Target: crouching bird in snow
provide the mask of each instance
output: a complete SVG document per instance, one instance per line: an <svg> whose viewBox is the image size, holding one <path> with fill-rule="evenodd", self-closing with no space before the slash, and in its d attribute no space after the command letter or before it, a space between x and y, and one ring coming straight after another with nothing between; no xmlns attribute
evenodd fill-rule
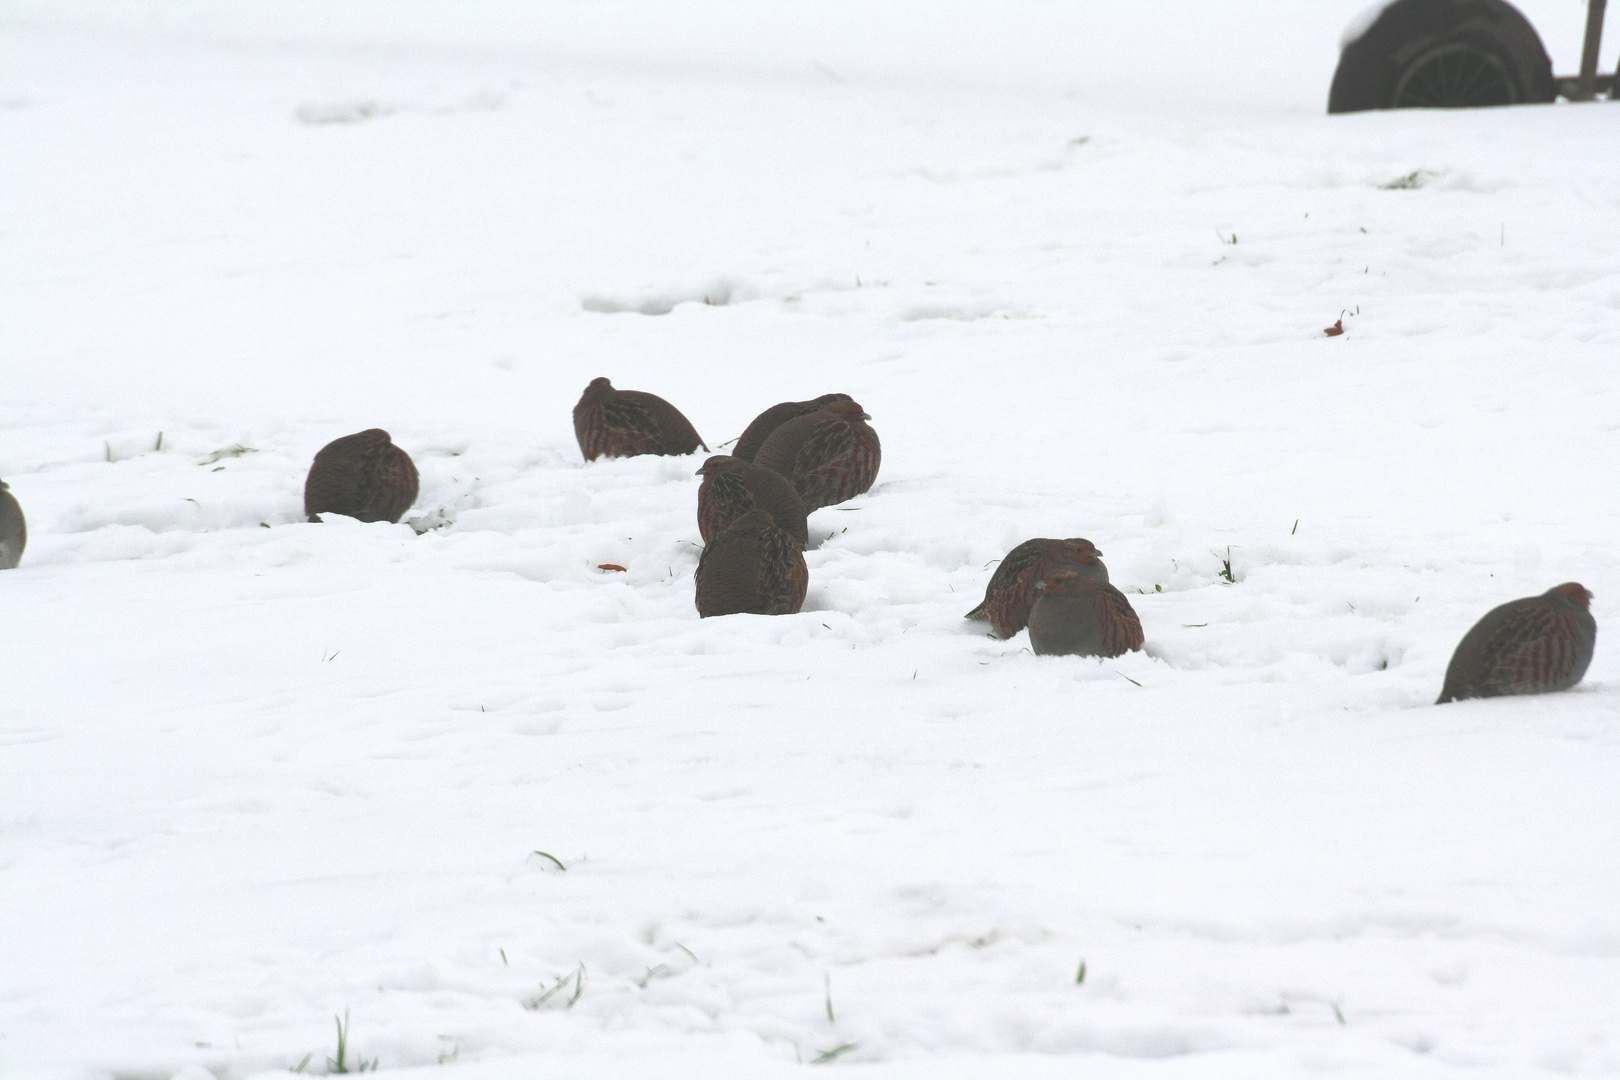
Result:
<svg viewBox="0 0 1620 1080"><path fill-rule="evenodd" d="M309 521L317 521L320 513L338 513L366 522L386 521L396 523L415 501L419 488L419 475L407 452L392 444L389 433L381 429L370 429L331 441L317 453L305 481L304 508Z"/></svg>
<svg viewBox="0 0 1620 1080"><path fill-rule="evenodd" d="M588 385L572 414L577 440L586 461L602 456L625 457L644 455L686 455L698 449L708 450L687 418L674 406L663 398L645 392L615 389L606 377L598 377Z"/></svg>
<svg viewBox="0 0 1620 1080"><path fill-rule="evenodd" d="M1589 609L1592 594L1578 583L1570 582L1555 586L1539 596L1518 599L1493 608L1464 635L1449 664L1437 704L1464 699L1558 691L1571 688L1581 680L1590 664L1595 646L1596 622Z"/></svg>
<svg viewBox="0 0 1620 1080"><path fill-rule="evenodd" d="M798 540L774 524L771 514L757 508L742 516L703 549L695 575L695 603L701 617L743 613L770 615L793 614L800 611L807 591L808 571Z"/></svg>
<svg viewBox="0 0 1620 1080"><path fill-rule="evenodd" d="M0 569L15 568L20 562L27 539L26 521L20 506L4 481L0 481Z"/></svg>
<svg viewBox="0 0 1620 1080"><path fill-rule="evenodd" d="M707 460L697 473L704 478L698 492L697 516L701 536L705 543L711 542L734 522L756 508L766 510L778 527L792 535L802 548L808 545L806 514L802 500L789 482L771 469L732 456L716 455Z"/></svg>
<svg viewBox="0 0 1620 1080"><path fill-rule="evenodd" d="M1038 655L1069 655L1113 657L1141 648L1144 636L1140 621L1124 594L1108 583L1084 576L1072 569L1055 569L1037 584L1038 595L1030 612L1028 624L1033 651Z"/></svg>
<svg viewBox="0 0 1620 1080"><path fill-rule="evenodd" d="M803 500L807 513L848 500L870 489L880 468L881 448L877 433L865 422L871 419L858 403L847 399L834 401L821 408L782 423L771 432L754 456L755 463L776 471L791 482Z"/></svg>
<svg viewBox="0 0 1620 1080"><path fill-rule="evenodd" d="M768 408L751 422L737 441L732 452L733 456L753 462L759 449L770 435L780 426L788 421L817 411L836 402L850 402L854 400L848 395L834 392L806 401L779 403Z"/></svg>
<svg viewBox="0 0 1620 1080"><path fill-rule="evenodd" d="M1005 556L992 576L981 604L965 615L968 619L989 621L997 635L1004 638L1012 637L1027 625L1031 610L1038 596L1037 586L1051 571L1068 568L1083 577L1106 583L1110 580L1107 569L1100 559L1101 553L1089 540L1077 537L1065 539L1035 538L1022 542Z"/></svg>

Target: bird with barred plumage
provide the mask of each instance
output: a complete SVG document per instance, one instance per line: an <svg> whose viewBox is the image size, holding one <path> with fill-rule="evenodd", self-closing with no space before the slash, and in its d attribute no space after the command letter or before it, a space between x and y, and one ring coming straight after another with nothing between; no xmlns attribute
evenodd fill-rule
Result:
<svg viewBox="0 0 1620 1080"><path fill-rule="evenodd" d="M791 482L803 500L807 513L848 500L870 489L881 465L881 446L877 434L867 423L871 418L856 401L840 400L780 424L765 440L754 457L756 463L776 471Z"/></svg>
<svg viewBox="0 0 1620 1080"><path fill-rule="evenodd" d="M1113 657L1142 648L1144 636L1140 620L1125 595L1111 584L1084 576L1072 569L1061 568L1050 571L1037 585L1038 595L1030 612L1028 625L1032 650L1038 655L1068 655Z"/></svg>
<svg viewBox="0 0 1620 1080"><path fill-rule="evenodd" d="M573 421L577 440L585 460L592 461L599 457L627 457L643 455L677 456L708 449L686 417L668 401L656 395L639 391L615 389L606 377L598 377L589 384L573 410Z"/></svg>
<svg viewBox="0 0 1620 1080"><path fill-rule="evenodd" d="M1541 595L1513 600L1489 611L1463 637L1450 660L1437 704L1466 699L1561 691L1575 686L1584 676L1595 650L1596 622L1590 611L1591 593L1579 583L1569 582L1553 587Z"/></svg>
<svg viewBox="0 0 1620 1080"><path fill-rule="evenodd" d="M753 461L759 449L773 432L785 422L815 412L835 402L854 400L847 394L831 393L806 401L778 403L765 410L750 423L738 439L732 451L732 455L747 461Z"/></svg>
<svg viewBox="0 0 1620 1080"><path fill-rule="evenodd" d="M756 508L768 512L777 526L792 535L802 548L808 546L806 515L802 500L789 482L771 469L727 455L715 455L707 460L697 473L704 478L698 490L697 516L701 536L706 544L712 541L734 522Z"/></svg>
<svg viewBox="0 0 1620 1080"><path fill-rule="evenodd" d="M1100 560L1101 553L1089 540L1077 537L1068 539L1034 538L1020 543L1001 560L988 585L982 602L966 615L968 619L990 621L997 636L1011 638L1027 625L1030 612L1038 596L1037 586L1052 570L1062 568L1073 570L1081 576L1107 583L1109 579L1107 568Z"/></svg>
<svg viewBox="0 0 1620 1080"><path fill-rule="evenodd" d="M796 539L774 524L770 514L757 508L737 520L703 549L695 575L695 602L701 618L742 613L769 615L794 614L801 609L807 591L808 571L801 548Z"/></svg>
<svg viewBox="0 0 1620 1080"><path fill-rule="evenodd" d="M370 429L331 441L317 453L307 476L304 494L304 511L310 522L318 521L320 513L338 513L366 522L386 521L396 523L415 501L419 490L419 476L413 461L404 450L392 444L389 433L381 429Z"/></svg>

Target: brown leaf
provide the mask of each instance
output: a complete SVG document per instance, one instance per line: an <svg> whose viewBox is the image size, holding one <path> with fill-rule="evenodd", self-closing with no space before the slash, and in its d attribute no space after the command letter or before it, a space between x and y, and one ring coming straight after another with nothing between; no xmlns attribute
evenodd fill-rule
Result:
<svg viewBox="0 0 1620 1080"><path fill-rule="evenodd" d="M1339 336L1345 333L1342 318L1335 322L1333 326L1324 329L1324 333L1328 336Z"/></svg>
<svg viewBox="0 0 1620 1080"><path fill-rule="evenodd" d="M609 564L599 564L598 569L605 571L627 572L627 568L621 565L608 563Z"/></svg>

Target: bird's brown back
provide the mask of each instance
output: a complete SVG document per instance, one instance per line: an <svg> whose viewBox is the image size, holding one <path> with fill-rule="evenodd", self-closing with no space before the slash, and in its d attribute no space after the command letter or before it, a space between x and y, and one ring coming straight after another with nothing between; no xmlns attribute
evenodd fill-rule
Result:
<svg viewBox="0 0 1620 1080"><path fill-rule="evenodd" d="M701 617L743 613L774 615L799 612L807 590L808 572L800 546L794 538L773 524L768 514L756 509L740 518L703 549L695 577L695 602Z"/></svg>
<svg viewBox="0 0 1620 1080"><path fill-rule="evenodd" d="M391 443L390 435L382 429L370 429L331 441L317 453L306 479L304 503L306 517L313 521L322 513L339 513L367 522L383 521L396 522L414 502L419 490L419 475L407 452Z"/></svg>
<svg viewBox="0 0 1620 1080"><path fill-rule="evenodd" d="M808 533L803 503L791 485L773 470L726 455L717 455L707 460L700 472L704 477L698 493L698 523L703 540L708 543L736 521L755 508L768 512L777 526L787 532L803 547L808 546Z"/></svg>
<svg viewBox="0 0 1620 1080"><path fill-rule="evenodd" d="M587 462L601 456L624 457L643 455L685 455L706 447L687 418L672 404L657 395L639 391L614 389L607 379L599 378L589 384L573 412L576 439Z"/></svg>
<svg viewBox="0 0 1620 1080"><path fill-rule="evenodd" d="M1584 675L1595 649L1596 623L1588 608L1590 594L1576 583L1566 583L1539 596L1516 599L1491 610L1467 632L1455 650L1448 667L1438 703L1475 698L1558 691L1575 686Z"/></svg>
<svg viewBox="0 0 1620 1080"><path fill-rule="evenodd" d="M1075 537L1066 539L1034 538L1017 545L997 566L980 604L967 614L965 618L989 621L997 634L1005 638L1013 636L1027 625L1029 614L1038 595L1037 586L1053 569L1069 569L1084 577L1106 583L1109 579L1106 567L1100 560L1100 553L1089 540Z"/></svg>
<svg viewBox="0 0 1620 1080"><path fill-rule="evenodd" d="M1110 584L1083 576L1071 569L1060 569L1045 576L1029 617L1030 644L1037 655L1089 655L1112 657L1139 649L1145 640L1139 617L1123 593Z"/></svg>
<svg viewBox="0 0 1620 1080"><path fill-rule="evenodd" d="M881 445L876 433L866 422L858 402L841 401L784 422L770 434L755 456L755 462L777 471L792 482L809 512L847 500L871 488L881 463Z"/></svg>
<svg viewBox="0 0 1620 1080"><path fill-rule="evenodd" d="M737 441L732 452L733 456L749 461L754 461L758 451L770 434L787 421L816 411L836 401L853 401L847 394L835 393L822 395L812 400L778 403L765 410L751 422Z"/></svg>

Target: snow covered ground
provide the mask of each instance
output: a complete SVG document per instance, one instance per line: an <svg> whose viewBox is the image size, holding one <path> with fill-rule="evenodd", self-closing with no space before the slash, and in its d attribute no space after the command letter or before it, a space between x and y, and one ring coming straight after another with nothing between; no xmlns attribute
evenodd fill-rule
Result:
<svg viewBox="0 0 1620 1080"><path fill-rule="evenodd" d="M800 1076L807 1061L869 1077L1510 1077L1620 1073L1620 367L1620 192L1612 155L1620 107L1563 105L1454 115L1322 115L1339 34L1359 5L1266 0L1213 4L656 4L108 3L0 6L0 465L32 527L24 565L0 578L0 1076L155 1077L327 1071L346 1012L348 1068L428 1066L444 1077ZM674 400L714 447L772 402L843 390L864 403L884 441L883 473L868 496L813 514L810 600L797 617L696 619L696 458L580 462L568 413L594 375ZM1112 661L1038 657L963 620L1004 551L1032 535L1090 537L1143 618L1147 651ZM1455 641L1490 606L1570 579L1590 587L1601 634L1586 682L1560 696L1431 706ZM325 441L385 426L423 472L413 525L300 522L303 472ZM1526 4L1564 72L1573 68L1582 4Z"/></svg>

